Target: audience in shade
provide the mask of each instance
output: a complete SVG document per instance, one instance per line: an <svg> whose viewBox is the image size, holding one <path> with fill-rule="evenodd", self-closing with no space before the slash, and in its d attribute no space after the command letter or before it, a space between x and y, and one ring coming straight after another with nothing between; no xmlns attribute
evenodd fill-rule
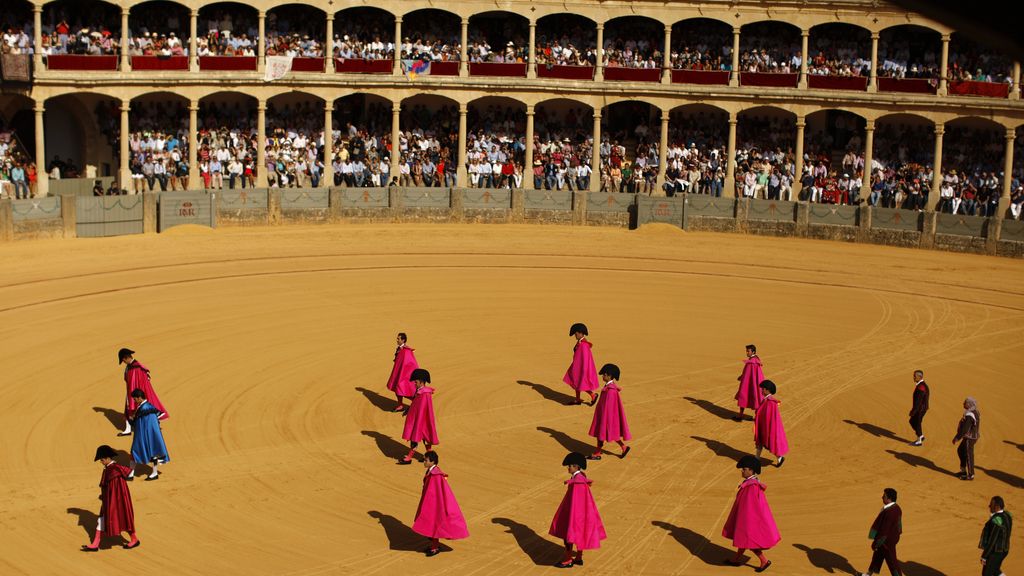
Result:
<svg viewBox="0 0 1024 576"><path fill-rule="evenodd" d="M741 47L739 57L739 68L741 72L780 73L800 73L802 48L799 34L789 25L778 22L772 22L750 27L741 34Z"/></svg>
<svg viewBox="0 0 1024 576"><path fill-rule="evenodd" d="M458 61L461 56L460 25L454 19L440 18L423 18L418 20L415 29L403 30L404 36L401 48L401 59L419 59L435 61Z"/></svg>
<svg viewBox="0 0 1024 576"><path fill-rule="evenodd" d="M852 33L844 37L826 30L819 31L815 30L811 35L811 46L809 47L807 68L809 74L832 76L870 76L871 63L870 58L870 38L857 38L858 34Z"/></svg>
<svg viewBox="0 0 1024 576"><path fill-rule="evenodd" d="M555 65L592 66L596 65L596 35L592 23L576 18L555 15L544 18L542 23L538 28L535 52L538 65Z"/></svg>
<svg viewBox="0 0 1024 576"><path fill-rule="evenodd" d="M719 114L698 113L686 116L677 113L670 119L669 146L666 155L666 171L664 189L668 196L681 193L698 194L706 194L718 197L722 196L725 182L727 147L727 117Z"/></svg>
<svg viewBox="0 0 1024 576"><path fill-rule="evenodd" d="M878 77L935 79L939 77L940 65L941 42L935 32L914 27L905 27L901 26L882 31L879 42L878 54L879 64L877 73Z"/></svg>
<svg viewBox="0 0 1024 576"><path fill-rule="evenodd" d="M672 37L671 66L675 69L698 70L730 70L732 54L732 35L729 29L717 23L699 19L680 23L673 31Z"/></svg>
<svg viewBox="0 0 1024 576"><path fill-rule="evenodd" d="M539 106L535 112L534 154L531 165L534 188L552 190L589 190L592 174L592 158L593 142L592 134L593 116L586 108L570 108L560 113Z"/></svg>
<svg viewBox="0 0 1024 576"><path fill-rule="evenodd" d="M626 22L616 25L614 30L606 30L603 49L604 66L611 67L642 68L650 69L662 67L664 43L663 36L650 22Z"/></svg>

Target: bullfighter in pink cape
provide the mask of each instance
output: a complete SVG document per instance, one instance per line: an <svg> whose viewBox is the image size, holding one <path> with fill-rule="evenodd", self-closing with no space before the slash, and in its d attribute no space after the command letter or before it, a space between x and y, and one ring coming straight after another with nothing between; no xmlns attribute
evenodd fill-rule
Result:
<svg viewBox="0 0 1024 576"><path fill-rule="evenodd" d="M756 345L748 344L745 351L747 357L741 375L737 378L739 385L735 397L740 413L732 419L739 421L743 419L744 408L749 408L756 411L760 403L761 395L758 386L764 378L761 361L757 354Z"/></svg>
<svg viewBox="0 0 1024 576"><path fill-rule="evenodd" d="M421 497L412 527L414 531L430 539L430 545L425 551L426 557L434 556L440 552L439 539L463 539L469 536L465 520L447 480L448 475L443 473L437 466L439 459L436 452L428 450L425 454L424 466L427 470L423 482Z"/></svg>
<svg viewBox="0 0 1024 576"><path fill-rule="evenodd" d="M428 452L435 445L439 444L434 415L432 396L434 389L425 385L430 383L430 373L424 369L418 368L409 376L416 390L409 408L405 414L406 420L403 431L402 438L410 442L410 451L397 463L406 465L411 464L418 442L423 441Z"/></svg>
<svg viewBox="0 0 1024 576"><path fill-rule="evenodd" d="M397 347L395 352L393 368L387 383L387 388L396 395L398 406L393 410L397 412L405 410L404 398L413 398L416 391L415 385L410 380L411 373L419 367L414 355L414 349L407 346L407 335L403 332L398 334L396 339Z"/></svg>
<svg viewBox="0 0 1024 576"><path fill-rule="evenodd" d="M575 405L583 404L579 393L586 391L590 396L592 406L596 400L596 395L593 391L599 387L596 367L591 349L593 345L587 340L588 330L585 324L575 323L570 327L569 335L575 337L577 341L574 347L573 359L563 378L564 382L575 390L575 400L569 403Z"/></svg>
<svg viewBox="0 0 1024 576"><path fill-rule="evenodd" d="M154 390L151 384L149 370L139 362L133 358L134 351L127 348L121 348L118 353L119 364L126 364L124 379L126 384L125 419L125 429L117 435L122 436L130 435L132 431L131 421L137 408L136 400L132 396L132 392L137 389L143 390L150 404L158 410L160 420L168 419L168 414Z"/></svg>
<svg viewBox="0 0 1024 576"><path fill-rule="evenodd" d="M761 470L760 460L752 455L744 455L735 466L740 469L744 480L739 486L737 496L721 535L731 540L738 550L734 557L726 560L727 564L737 566L745 564L744 551L750 548L758 557L760 564L754 571L759 573L768 569L772 564L764 554L764 550L772 547L779 542L781 538L764 494L766 487L757 477Z"/></svg>
<svg viewBox="0 0 1024 576"><path fill-rule="evenodd" d="M760 388L763 394L762 401L755 414L754 438L756 450L756 455L759 459L764 448L777 457L776 467L781 467L789 450L788 442L782 422L779 408L780 402L775 398L776 386L771 380L765 380L760 383Z"/></svg>
<svg viewBox="0 0 1024 576"><path fill-rule="evenodd" d="M586 458L590 460L601 460L604 442L611 441L617 442L621 450L620 458L625 458L631 449L623 441L630 440L631 436L621 399L619 394L621 390L616 382L620 376L620 369L615 364L605 364L599 371L600 377L604 383L599 395L590 429L589 434L597 439L597 447L595 452Z"/></svg>
<svg viewBox="0 0 1024 576"><path fill-rule="evenodd" d="M566 557L554 566L560 568L570 568L576 565L583 565L583 550L600 548L600 541L606 538L605 530L590 489L591 482L583 472L588 465L584 454L574 452L567 455L563 461L563 466L567 467L570 477L566 482L567 491L552 521L549 531L550 535L563 539ZM577 551L573 553L574 545Z"/></svg>

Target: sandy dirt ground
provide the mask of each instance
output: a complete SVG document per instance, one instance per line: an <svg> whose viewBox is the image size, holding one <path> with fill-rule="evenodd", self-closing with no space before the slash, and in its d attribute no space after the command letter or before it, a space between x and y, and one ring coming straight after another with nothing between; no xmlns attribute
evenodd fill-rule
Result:
<svg viewBox="0 0 1024 576"><path fill-rule="evenodd" d="M753 573L720 565L731 545L720 534L740 478L734 458L752 449L752 425L729 420L745 343L757 343L768 376L777 383L792 450L785 466L762 474L783 539L769 554L774 575L839 574L865 570L870 556L868 532L886 485L899 489L905 531L899 550L908 576L980 574L977 545L991 495L1004 495L1010 511L1024 517L1024 427L1020 420L1020 360L1024 350L1024 264L1008 259L815 241L690 233L657 226L635 231L570 227L384 225L206 230L181 228L162 235L18 243L0 246L0 487L0 575L139 573L245 575L388 574L514 575L551 573L561 546L546 530L564 491L566 450L588 450L592 408L564 405L569 388L560 382L574 344L566 329L576 320L589 324L597 362L620 365L622 396L635 439L629 459L607 457L587 470L609 537L578 571L594 574L708 575ZM95 524L100 466L91 459L98 443L129 450L131 438L116 438L125 390L115 351L123 345L137 350L171 416L162 426L172 455L159 482L131 484L142 547L129 551L109 543L98 555L80 553ZM433 373L442 465L467 518L471 536L433 559L422 556L425 540L410 531L424 469L398 466L402 421L385 389L397 331L406 331L421 365ZM976 396L983 416L975 482L959 482L953 437L966 395ZM924 369L933 392L924 448L911 448L908 421L914 368ZM1005 572L1024 572L1024 530L1017 529Z"/></svg>

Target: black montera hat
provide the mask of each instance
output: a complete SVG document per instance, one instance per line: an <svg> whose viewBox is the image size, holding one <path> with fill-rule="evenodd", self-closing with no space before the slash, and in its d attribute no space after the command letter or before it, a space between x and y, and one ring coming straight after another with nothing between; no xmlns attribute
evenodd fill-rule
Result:
<svg viewBox="0 0 1024 576"><path fill-rule="evenodd" d="M431 381L429 372L426 369L418 368L413 371L409 377L410 381L421 381L425 383L430 383Z"/></svg>
<svg viewBox="0 0 1024 576"><path fill-rule="evenodd" d="M613 380L618 380L620 376L620 370L618 366L614 364L608 363L601 367L598 373L603 374L610 376Z"/></svg>
<svg viewBox="0 0 1024 576"><path fill-rule="evenodd" d="M759 474L762 468L760 460L756 457L752 455L743 455L738 461L736 465L737 468L748 468L754 471L754 473Z"/></svg>
<svg viewBox="0 0 1024 576"><path fill-rule="evenodd" d="M97 461L103 458L115 458L117 455L117 451L108 445L102 445L97 448L95 457L93 461Z"/></svg>
<svg viewBox="0 0 1024 576"><path fill-rule="evenodd" d="M775 394L777 389L775 383L770 380L763 380L758 386L767 390L769 394Z"/></svg>
<svg viewBox="0 0 1024 576"><path fill-rule="evenodd" d="M569 336L573 335L577 332L581 332L584 336L588 335L588 330L585 324L581 323L574 323L569 330Z"/></svg>
<svg viewBox="0 0 1024 576"><path fill-rule="evenodd" d="M584 470L587 468L587 460L585 456L578 452L571 452L563 459L562 466L575 465Z"/></svg>
<svg viewBox="0 0 1024 576"><path fill-rule="evenodd" d="M136 352L127 348L121 348L118 352L118 358L119 364L123 363L126 356L132 355Z"/></svg>

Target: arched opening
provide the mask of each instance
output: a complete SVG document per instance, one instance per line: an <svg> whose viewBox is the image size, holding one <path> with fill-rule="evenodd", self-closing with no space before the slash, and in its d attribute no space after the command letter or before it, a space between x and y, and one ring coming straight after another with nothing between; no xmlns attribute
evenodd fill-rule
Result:
<svg viewBox="0 0 1024 576"><path fill-rule="evenodd" d="M1012 82L1012 59L992 48L960 32L954 32L951 36L949 48L948 71L948 77L953 80L963 81L992 82L1005 84Z"/></svg>
<svg viewBox="0 0 1024 576"><path fill-rule="evenodd" d="M796 200L786 193L791 191L795 175L796 116L791 112L771 106L762 106L744 110L738 114L735 179L736 183L736 195L751 198L768 198L777 192L776 198ZM770 189L773 183L773 177L778 180L778 190Z"/></svg>
<svg viewBox="0 0 1024 576"><path fill-rule="evenodd" d="M129 166L132 176L131 190L136 193L151 191L184 190L188 189L189 165L189 121L188 100L176 94L168 92L143 94L130 102L128 146L129 150ZM129 189L128 183L122 183L122 188Z"/></svg>
<svg viewBox="0 0 1024 576"><path fill-rule="evenodd" d="M878 76L896 78L920 78L929 79L938 78L940 70L941 46L941 35L935 30L914 25L901 25L884 29L880 34L878 52Z"/></svg>
<svg viewBox="0 0 1024 576"><path fill-rule="evenodd" d="M44 127L47 170L53 179L94 178L114 175L117 166L114 152L117 148L120 117L119 102L108 96L91 93L76 92L51 98L45 102Z"/></svg>
<svg viewBox="0 0 1024 576"><path fill-rule="evenodd" d="M491 96L474 100L468 105L466 150L467 172L470 187L489 188L522 188L524 174L526 117L524 104L511 98ZM447 161L442 156L445 166L444 182L454 182L456 163Z"/></svg>
<svg viewBox="0 0 1024 576"><path fill-rule="evenodd" d="M942 180L939 191L939 202L935 210L955 214L989 216L995 215L1002 186L1003 161L1005 152L1005 127L991 120L975 117L961 117L946 123L943 137Z"/></svg>
<svg viewBox="0 0 1024 576"><path fill-rule="evenodd" d="M236 2L218 2L204 6L200 9L197 24L197 52L199 56L255 56L258 45L259 22L257 10L250 5Z"/></svg>
<svg viewBox="0 0 1024 576"><path fill-rule="evenodd" d="M496 62L503 63L526 62L529 51L528 41L529 31L529 21L524 17L513 13L501 11L493 11L473 15L469 21L467 55L470 62Z"/></svg>
<svg viewBox="0 0 1024 576"><path fill-rule="evenodd" d="M809 114L806 118L804 150L805 166L810 166L815 179L806 198L810 201L837 204L855 204L859 201L864 167L864 144L866 121L863 117L845 110L827 109Z"/></svg>
<svg viewBox="0 0 1024 576"><path fill-rule="evenodd" d="M32 35L33 18L32 11L32 4L27 0L10 0L6 5L4 10L0 12L0 28L5 33L4 42L0 43L0 54L31 54L34 49L34 41Z"/></svg>
<svg viewBox="0 0 1024 576"><path fill-rule="evenodd" d="M233 92L220 92L201 98L198 116L198 148L199 177L205 189L222 189L229 178L227 171L232 159L243 163L243 171L250 170L256 175L266 167L256 165L257 155L257 144L256 125L257 121L256 98L243 93Z"/></svg>
<svg viewBox="0 0 1024 576"><path fill-rule="evenodd" d="M29 197L35 195L36 166L34 161L35 147L34 119L33 102L29 98L19 95L10 95L0 94L0 169L7 175L0 184L0 197Z"/></svg>
<svg viewBox="0 0 1024 576"><path fill-rule="evenodd" d="M536 56L538 65L594 66L596 62L596 24L588 18L574 14L553 14L541 18L537 21L536 38Z"/></svg>
<svg viewBox="0 0 1024 576"><path fill-rule="evenodd" d="M731 68L732 35L731 26L722 21L706 18L694 18L675 23L672 28L672 44L671 61L673 69L702 70L727 70Z"/></svg>
<svg viewBox="0 0 1024 576"><path fill-rule="evenodd" d="M372 187L387 186L389 182L391 118L392 102L375 94L358 93L336 99L332 116L333 128L333 150L334 185L350 187L368 186Z"/></svg>
<svg viewBox="0 0 1024 576"><path fill-rule="evenodd" d="M1022 216L1022 208L1024 208L1024 125L1016 127L1013 145L1014 152L1011 179L1011 194L1009 216L1016 220L1020 220Z"/></svg>
<svg viewBox="0 0 1024 576"><path fill-rule="evenodd" d="M454 13L443 10L430 8L413 11L403 18L402 31L403 36L401 58L406 59L428 59L434 61L459 61L461 53L461 18Z"/></svg>
<svg viewBox="0 0 1024 576"><path fill-rule="evenodd" d="M746 25L741 28L739 65L741 72L772 73L799 73L802 51L800 29L791 24L777 21L763 21Z"/></svg>
<svg viewBox="0 0 1024 576"><path fill-rule="evenodd" d="M656 179L659 154L658 146L660 138L660 110L647 102L630 100L607 105L602 116L602 141L600 145L602 165L601 190L609 192L634 192L652 193Z"/></svg>
<svg viewBox="0 0 1024 576"><path fill-rule="evenodd" d="M871 41L870 32L862 27L844 23L827 23L810 28L808 59L808 74L827 76L866 76L870 75Z"/></svg>
<svg viewBox="0 0 1024 576"><path fill-rule="evenodd" d="M442 182L437 172L438 163L444 158L457 158L459 111L457 102L444 96L420 94L403 100L400 118L400 171L398 175L400 184L404 186L438 186Z"/></svg>
<svg viewBox="0 0 1024 576"><path fill-rule="evenodd" d="M190 39L190 16L188 8L179 3L165 0L155 0L138 4L131 9L129 20L129 54L134 57L142 56L165 57L175 56L182 57L187 55Z"/></svg>
<svg viewBox="0 0 1024 576"><path fill-rule="evenodd" d="M664 25L658 21L645 16L624 16L609 21L605 25L603 54L605 66L612 67L639 68L650 69L661 68L663 61L664 37Z"/></svg>
<svg viewBox="0 0 1024 576"><path fill-rule="evenodd" d="M324 106L322 99L301 92L289 92L272 97L268 100L266 113L265 152L268 186L273 187L315 188L322 185L323 166ZM229 187L234 187L235 180L239 180L242 186L254 186L254 178L247 178L243 168L236 164L228 168Z"/></svg>
<svg viewBox="0 0 1024 576"><path fill-rule="evenodd" d="M871 188L867 193L869 205L912 210L923 209L930 186L934 154L934 122L924 117L912 114L897 113L878 118L875 125Z"/></svg>
<svg viewBox="0 0 1024 576"><path fill-rule="evenodd" d="M561 190L573 187L577 190L588 190L590 186L593 150L593 109L574 100L559 98L538 103L535 107L534 132L534 155L530 167L535 189Z"/></svg>
<svg viewBox="0 0 1024 576"><path fill-rule="evenodd" d="M99 0L57 0L44 6L42 17L43 48L47 55L71 54L78 55L113 55L118 53L121 35L120 31L121 23L120 10L113 4Z"/></svg>
<svg viewBox="0 0 1024 576"><path fill-rule="evenodd" d="M382 9L370 7L356 7L337 12L334 25L334 57L346 59L385 60L393 60L395 47L395 18L393 14Z"/></svg>
<svg viewBox="0 0 1024 576"><path fill-rule="evenodd" d="M266 37L265 50L267 56L286 56L302 58L324 58L326 39L325 35L326 27L325 13L321 10L304 4L288 4L273 8L267 12L265 26Z"/></svg>
<svg viewBox="0 0 1024 576"><path fill-rule="evenodd" d="M715 106L703 104L691 104L677 107L670 112L669 127L669 145L666 155L666 182L671 189L665 190L672 195L679 193L696 193L721 196L724 190L728 136L728 112Z"/></svg>

